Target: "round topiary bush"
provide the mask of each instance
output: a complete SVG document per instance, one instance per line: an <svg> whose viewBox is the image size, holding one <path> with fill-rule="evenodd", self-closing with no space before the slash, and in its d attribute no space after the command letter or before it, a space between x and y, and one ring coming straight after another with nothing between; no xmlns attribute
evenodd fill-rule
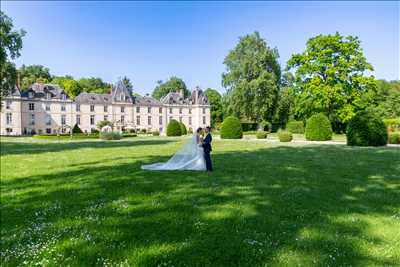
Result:
<svg viewBox="0 0 400 267"><path fill-rule="evenodd" d="M226 117L221 126L220 135L222 139L241 139L243 135L242 127L240 122L238 118L231 116L227 117L227 119Z"/></svg>
<svg viewBox="0 0 400 267"><path fill-rule="evenodd" d="M185 125L183 124L185 123L179 122L181 129L181 135L186 135L187 134L187 130Z"/></svg>
<svg viewBox="0 0 400 267"><path fill-rule="evenodd" d="M391 132L389 133L388 142L390 144L400 144L400 132Z"/></svg>
<svg viewBox="0 0 400 267"><path fill-rule="evenodd" d="M268 134L268 132L264 131L257 131L256 136L257 139L266 139Z"/></svg>
<svg viewBox="0 0 400 267"><path fill-rule="evenodd" d="M171 120L168 125L167 128L167 136L181 136L182 132L181 131L181 126L179 122L175 120Z"/></svg>
<svg viewBox="0 0 400 267"><path fill-rule="evenodd" d="M298 121L292 120L294 121L289 121L286 126L286 130L290 131L291 133L300 134L304 134L304 125L303 121Z"/></svg>
<svg viewBox="0 0 400 267"><path fill-rule="evenodd" d="M279 130L281 131L278 131L278 137L281 143L282 142L291 142L293 138L293 136L291 132L283 130Z"/></svg>
<svg viewBox="0 0 400 267"><path fill-rule="evenodd" d="M386 126L382 120L378 117L370 113L364 112L360 112L353 117L349 122L347 126L346 134L347 140L347 144L351 146L383 146L387 144L388 139L388 135Z"/></svg>
<svg viewBox="0 0 400 267"><path fill-rule="evenodd" d="M154 136L159 136L160 134L160 132L158 131L153 131L152 134Z"/></svg>
<svg viewBox="0 0 400 267"><path fill-rule="evenodd" d="M306 125L305 132L305 136L307 140L316 141L320 141L331 140L332 138L332 133L333 135L331 124L329 120L324 114L320 113L312 116L307 120Z"/></svg>
<svg viewBox="0 0 400 267"><path fill-rule="evenodd" d="M122 136L119 132L100 132L100 135L99 135L101 139L106 140L119 140L123 137Z"/></svg>

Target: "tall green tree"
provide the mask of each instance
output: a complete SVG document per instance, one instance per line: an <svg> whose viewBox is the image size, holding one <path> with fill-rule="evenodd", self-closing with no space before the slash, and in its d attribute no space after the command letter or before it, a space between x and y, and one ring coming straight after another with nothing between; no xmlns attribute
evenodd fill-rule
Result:
<svg viewBox="0 0 400 267"><path fill-rule="evenodd" d="M49 68L47 68L41 65L31 65L27 66L23 65L18 69L18 73L20 77L21 81L21 89L24 90L28 89L33 83L38 82L42 82L47 83L51 81L52 77L50 73Z"/></svg>
<svg viewBox="0 0 400 267"><path fill-rule="evenodd" d="M400 80L395 81L377 80L376 83L376 91L374 90L369 91L365 96L364 99L368 110L382 118L391 118L400 117Z"/></svg>
<svg viewBox="0 0 400 267"><path fill-rule="evenodd" d="M288 121L294 117L293 111L294 107L294 98L293 93L295 89L295 78L293 74L289 72L283 72L281 80L281 84L278 97L278 102L276 112L275 111L273 122L280 125L280 127L284 127Z"/></svg>
<svg viewBox="0 0 400 267"><path fill-rule="evenodd" d="M375 84L374 77L366 75L366 71L373 71L372 65L368 63L363 53L360 41L357 37L351 36L344 37L338 33L332 35L321 35L311 38L307 41L306 50L302 53L293 55L288 62L286 67L290 70L294 70L297 84L295 95L295 111L298 116L305 118L309 117L313 113L323 112L327 115L336 130L340 125L349 121L358 109L363 109L361 98L364 93L369 90L374 90Z"/></svg>
<svg viewBox="0 0 400 267"><path fill-rule="evenodd" d="M154 98L159 100L160 99L164 96L171 92L178 92L182 89L185 97L191 96L190 95L190 91L188 90L184 81L178 77L172 76L170 79L165 82L161 81L162 80L157 81L157 85L154 90L152 94Z"/></svg>
<svg viewBox="0 0 400 267"><path fill-rule="evenodd" d="M83 91L87 92L96 93L107 93L110 91L111 85L105 82L100 78L90 77L92 78L82 78L77 81L79 84L81 88L82 86Z"/></svg>
<svg viewBox="0 0 400 267"><path fill-rule="evenodd" d="M210 88L209 88L205 90L205 94L207 97L211 106L211 126L214 127L216 123L218 123L222 122L223 118L222 101L222 97L220 93L214 89Z"/></svg>
<svg viewBox="0 0 400 267"><path fill-rule="evenodd" d="M5 96L9 94L10 91L13 90L17 83L17 71L15 65L9 60L14 60L20 56L20 52L22 48L22 38L27 33L23 30L17 31L13 29L13 23L11 18L7 16L4 12L0 11L0 100Z"/></svg>
<svg viewBox="0 0 400 267"><path fill-rule="evenodd" d="M260 125L263 120L271 121L276 105L278 95L281 72L280 66L277 60L279 56L276 48L271 49L257 31L253 33L240 38L239 42L236 46L225 58L224 63L226 66L226 71L222 76L222 85L227 88L227 93L225 99L227 106L227 113L255 121Z"/></svg>

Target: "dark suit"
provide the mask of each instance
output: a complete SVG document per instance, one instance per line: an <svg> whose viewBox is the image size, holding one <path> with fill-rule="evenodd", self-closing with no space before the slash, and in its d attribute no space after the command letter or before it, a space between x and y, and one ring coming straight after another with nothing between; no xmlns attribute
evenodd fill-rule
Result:
<svg viewBox="0 0 400 267"><path fill-rule="evenodd" d="M212 137L210 133L209 132L205 138L204 138L202 146L204 151L204 156L206 164L206 167L207 171L213 171L211 158L210 154L212 150L211 141L212 143Z"/></svg>

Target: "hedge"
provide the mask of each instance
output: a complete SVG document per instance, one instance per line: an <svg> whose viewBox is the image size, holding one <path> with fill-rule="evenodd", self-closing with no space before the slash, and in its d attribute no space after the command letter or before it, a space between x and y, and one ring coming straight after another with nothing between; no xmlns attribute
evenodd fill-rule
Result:
<svg viewBox="0 0 400 267"><path fill-rule="evenodd" d="M282 142L291 142L293 138L293 137L292 133L286 130L279 130L278 133L278 137L281 143Z"/></svg>
<svg viewBox="0 0 400 267"><path fill-rule="evenodd" d="M268 135L268 132L264 131L258 131L256 134L256 138L259 139L266 139Z"/></svg>
<svg viewBox="0 0 400 267"><path fill-rule="evenodd" d="M351 146L383 146L387 144L388 138L387 128L382 119L370 113L364 112L360 112L355 115L349 122L347 126L346 136L347 138L347 144Z"/></svg>
<svg viewBox="0 0 400 267"><path fill-rule="evenodd" d="M167 128L167 136L181 136L182 134L182 132L181 127L179 122L175 120L171 120L168 125Z"/></svg>
<svg viewBox="0 0 400 267"><path fill-rule="evenodd" d="M388 138L388 143L391 144L400 144L400 132L390 132Z"/></svg>
<svg viewBox="0 0 400 267"><path fill-rule="evenodd" d="M179 122L181 129L181 135L187 135L187 130L185 125L183 124L185 123Z"/></svg>
<svg viewBox="0 0 400 267"><path fill-rule="evenodd" d="M70 139L72 135L68 134L58 134L60 135L54 134L41 134L39 135L33 135L32 137L36 139ZM99 136L99 134L88 134L82 133L80 134L73 134L72 139L81 139L94 138L98 138Z"/></svg>
<svg viewBox="0 0 400 267"><path fill-rule="evenodd" d="M119 132L101 132L100 134L100 138L104 140L119 140L123 137L122 136Z"/></svg>
<svg viewBox="0 0 400 267"><path fill-rule="evenodd" d="M305 136L307 140L316 141L320 141L331 140L332 138L332 133L333 135L331 124L329 120L324 114L320 113L312 116L307 120L306 125L305 132Z"/></svg>
<svg viewBox="0 0 400 267"><path fill-rule="evenodd" d="M304 125L303 121L298 121L292 120L294 121L289 121L286 126L286 130L290 131L291 133L300 134L304 134Z"/></svg>
<svg viewBox="0 0 400 267"><path fill-rule="evenodd" d="M153 131L152 134L154 136L159 136L160 134L160 132L158 131Z"/></svg>
<svg viewBox="0 0 400 267"><path fill-rule="evenodd" d="M226 117L221 126L220 135L222 139L240 139L243 137L243 133L241 124L238 118L231 116L227 117L227 119Z"/></svg>

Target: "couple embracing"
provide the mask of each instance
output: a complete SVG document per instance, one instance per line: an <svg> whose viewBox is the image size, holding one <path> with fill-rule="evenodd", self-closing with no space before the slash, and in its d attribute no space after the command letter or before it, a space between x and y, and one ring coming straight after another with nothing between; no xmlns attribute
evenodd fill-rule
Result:
<svg viewBox="0 0 400 267"><path fill-rule="evenodd" d="M176 153L166 162L162 163L156 163L148 165L144 165L140 168L147 170L187 170L206 171L210 172L213 170L211 158L210 154L212 150L211 141L212 143L211 128L207 127L203 129L199 127L196 132L190 140Z"/></svg>

